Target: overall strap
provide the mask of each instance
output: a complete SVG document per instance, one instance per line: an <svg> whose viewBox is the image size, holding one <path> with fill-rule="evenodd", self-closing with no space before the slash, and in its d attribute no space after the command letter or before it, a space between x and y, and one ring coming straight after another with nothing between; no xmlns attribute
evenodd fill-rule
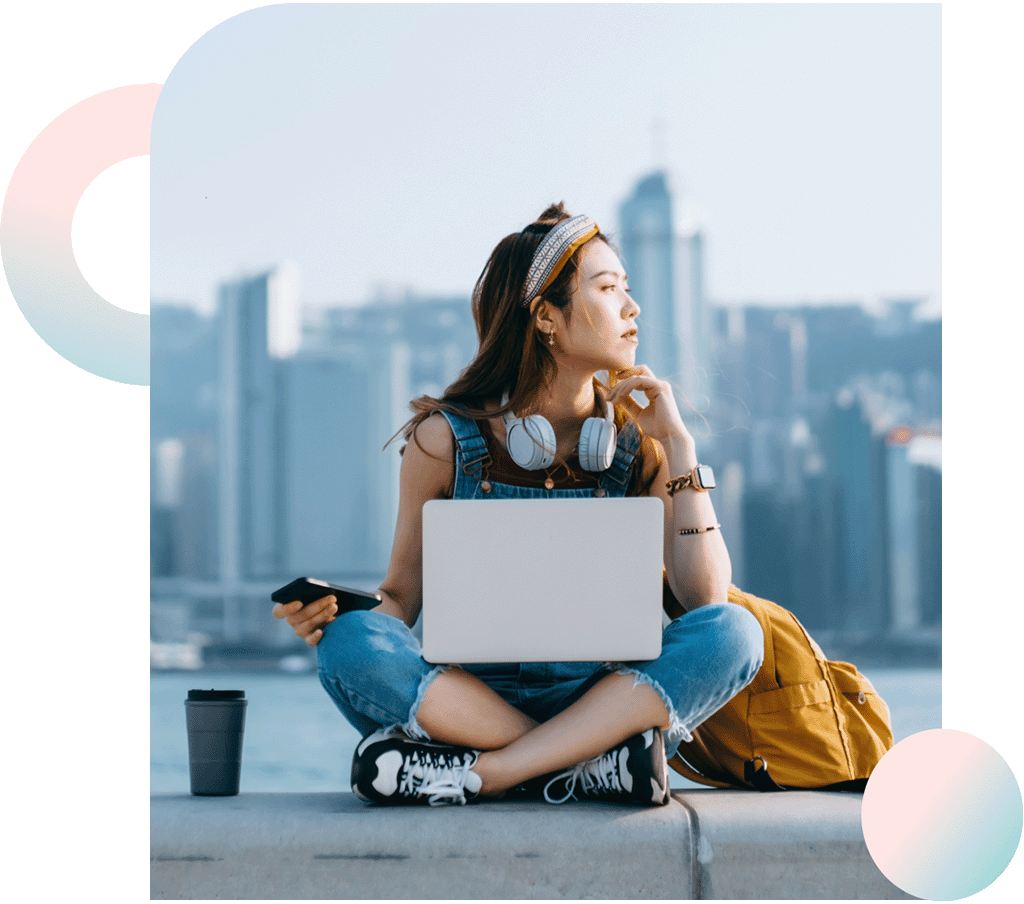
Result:
<svg viewBox="0 0 1024 904"><path fill-rule="evenodd" d="M455 480L453 498L475 498L478 494L481 481L485 478L486 470L491 463L491 457L478 425L474 419L447 411L438 410L449 421L456 443Z"/></svg>
<svg viewBox="0 0 1024 904"><path fill-rule="evenodd" d="M633 463L641 443L641 438L639 429L633 419L628 419L618 435L614 458L610 467L599 477L599 488L614 496L624 496L628 484Z"/></svg>

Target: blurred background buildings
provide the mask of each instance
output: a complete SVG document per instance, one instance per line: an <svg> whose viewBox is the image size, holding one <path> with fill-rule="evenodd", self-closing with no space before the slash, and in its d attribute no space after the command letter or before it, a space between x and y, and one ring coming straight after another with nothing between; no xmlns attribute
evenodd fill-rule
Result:
<svg viewBox="0 0 1024 904"><path fill-rule="evenodd" d="M675 384L682 414L718 479L715 502L732 557L734 584L790 608L834 656L852 652L896 661L938 664L941 618L941 320L920 317L927 298L892 298L870 311L854 298L844 304L722 305L704 296L704 233L679 219L667 175L657 170L641 179L619 208L618 232L611 229L642 311L639 361ZM152 301L152 627L155 666L197 661L276 662L281 656L305 654L287 625L269 618L269 592L297 575L307 575L366 589L377 587L386 569L396 516L400 442L381 450L409 416L410 398L442 392L474 356L477 341L468 298L381 293L357 307L303 307L295 268L283 266L226 280L219 288L216 312L208 318L183 302Z"/></svg>

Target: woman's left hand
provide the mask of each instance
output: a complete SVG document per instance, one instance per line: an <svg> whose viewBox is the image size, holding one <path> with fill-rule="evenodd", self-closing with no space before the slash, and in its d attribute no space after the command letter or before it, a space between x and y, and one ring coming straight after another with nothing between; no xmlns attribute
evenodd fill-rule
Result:
<svg viewBox="0 0 1024 904"><path fill-rule="evenodd" d="M632 415L644 433L660 441L663 445L673 440L679 440L692 444L693 440L680 415L671 386L667 381L659 380L646 365L640 365L616 373L617 383L605 397L610 404L626 404L632 409L637 408ZM631 406L627 401L631 393L638 390L643 392L649 401L645 407L636 406L635 401Z"/></svg>

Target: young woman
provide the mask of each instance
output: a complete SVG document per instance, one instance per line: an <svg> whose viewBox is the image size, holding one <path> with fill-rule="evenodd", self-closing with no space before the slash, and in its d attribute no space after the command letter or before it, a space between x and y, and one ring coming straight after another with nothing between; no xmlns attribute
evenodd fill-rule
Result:
<svg viewBox="0 0 1024 904"><path fill-rule="evenodd" d="M726 601L732 568L708 492L714 481L699 463L693 438L682 421L669 384L636 363L638 305L630 296L620 259L593 221L554 205L521 232L508 236L497 245L474 289L473 308L480 344L476 358L439 399L424 397L412 401L414 417L406 424L396 534L378 608L339 615L333 596L309 605L278 604L273 611L310 645L317 645L320 680L342 713L365 737L356 750L352 773L354 793L374 802L464 803L536 784L551 803L582 796L657 806L670 799L666 760L691 731L751 681L762 660L763 638L756 618ZM674 599L658 660L613 664L575 662L433 666L425 662L411 629L421 610L421 509L429 499L596 496L655 495L665 503L664 562ZM551 427L544 438L509 444L516 418L540 414ZM628 566L628 543L608 548ZM616 431L601 420L612 405ZM630 396L639 390L648 402L640 407ZM605 371L609 386L596 378Z"/></svg>

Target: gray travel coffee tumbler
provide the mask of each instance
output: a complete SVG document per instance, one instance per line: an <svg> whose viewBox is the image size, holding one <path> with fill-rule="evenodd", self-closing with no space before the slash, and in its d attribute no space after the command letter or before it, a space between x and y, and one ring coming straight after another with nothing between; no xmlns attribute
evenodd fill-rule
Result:
<svg viewBox="0 0 1024 904"><path fill-rule="evenodd" d="M247 703L242 690L189 690L185 703L189 753L191 792L195 795L233 795L238 794L245 713Z"/></svg>

